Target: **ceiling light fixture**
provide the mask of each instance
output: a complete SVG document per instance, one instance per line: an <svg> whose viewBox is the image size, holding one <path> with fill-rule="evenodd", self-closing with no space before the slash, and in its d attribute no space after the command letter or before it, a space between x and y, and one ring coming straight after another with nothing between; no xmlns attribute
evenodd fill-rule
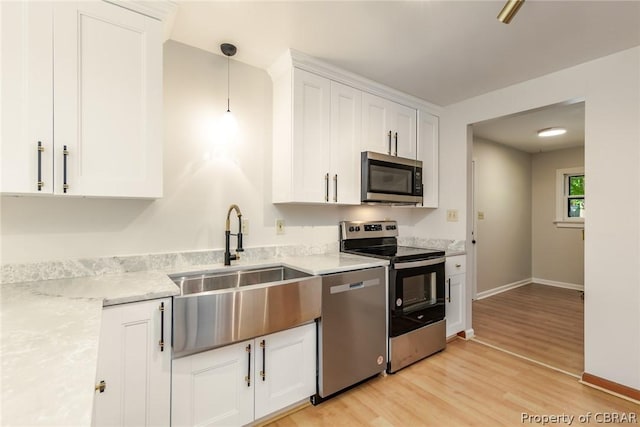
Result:
<svg viewBox="0 0 640 427"><path fill-rule="evenodd" d="M556 127L550 127L552 128L547 128L539 130L538 131L537 133L539 137L548 137L560 135L564 134L568 131L564 128Z"/></svg>
<svg viewBox="0 0 640 427"><path fill-rule="evenodd" d="M520 8L524 2L524 0L508 0L507 2L497 17L500 22L507 24L509 24Z"/></svg>
<svg viewBox="0 0 640 427"><path fill-rule="evenodd" d="M224 43L219 46L222 52L227 58L227 110L223 116L222 121L222 126L223 138L228 142L234 139L237 132L237 122L230 110L230 57L235 55L238 49L232 44L228 43Z"/></svg>

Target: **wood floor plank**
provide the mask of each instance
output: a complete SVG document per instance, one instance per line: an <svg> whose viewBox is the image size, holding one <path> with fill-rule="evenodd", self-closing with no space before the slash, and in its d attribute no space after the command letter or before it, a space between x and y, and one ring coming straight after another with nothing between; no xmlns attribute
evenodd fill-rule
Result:
<svg viewBox="0 0 640 427"><path fill-rule="evenodd" d="M520 426L522 413L535 415L569 414L577 416L592 412L640 413L640 405L616 397L579 383L575 378L472 341L455 340L443 351L406 368L393 375L378 377L318 405L305 408L273 423L273 427L328 426L365 426L388 427L423 426Z"/></svg>
<svg viewBox="0 0 640 427"><path fill-rule="evenodd" d="M476 337L482 341L580 376L584 369L584 325L583 302L578 291L536 284L530 284L473 302L473 326Z"/></svg>

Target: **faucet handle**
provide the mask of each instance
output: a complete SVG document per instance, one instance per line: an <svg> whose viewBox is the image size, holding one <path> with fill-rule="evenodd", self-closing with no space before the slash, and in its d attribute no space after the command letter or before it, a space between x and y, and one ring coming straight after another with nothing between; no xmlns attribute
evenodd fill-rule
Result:
<svg viewBox="0 0 640 427"><path fill-rule="evenodd" d="M241 231L239 231L236 236L237 236L237 247L236 252L242 252L244 251L243 246L243 236Z"/></svg>

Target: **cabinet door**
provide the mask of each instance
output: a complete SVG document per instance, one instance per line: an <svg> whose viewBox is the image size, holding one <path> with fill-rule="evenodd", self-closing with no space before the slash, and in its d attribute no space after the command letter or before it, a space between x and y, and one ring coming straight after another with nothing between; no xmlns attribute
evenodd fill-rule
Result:
<svg viewBox="0 0 640 427"><path fill-rule="evenodd" d="M51 42L53 27L53 3L45 2L0 2L1 16L0 30L1 44L1 125L0 148L2 152L1 162L0 191L4 193L53 193L53 47ZM42 143L42 151L38 152L38 142ZM38 157L40 157L40 175L38 169ZM38 188L39 174L42 187Z"/></svg>
<svg viewBox="0 0 640 427"><path fill-rule="evenodd" d="M389 121L393 132L393 155L411 159L416 159L416 110L393 102L389 101L388 111L390 115Z"/></svg>
<svg viewBox="0 0 640 427"><path fill-rule="evenodd" d="M299 69L294 69L293 142L293 161L294 200L298 202L329 202L330 170L330 80Z"/></svg>
<svg viewBox="0 0 640 427"><path fill-rule="evenodd" d="M465 270L466 258L464 255L447 257L445 265L446 285L446 316L447 336L454 335L464 329L464 318L465 276Z"/></svg>
<svg viewBox="0 0 640 427"><path fill-rule="evenodd" d="M418 111L418 132L417 159L423 162L423 207L438 208L439 171L439 160L438 156L439 146L439 121L437 117L423 111Z"/></svg>
<svg viewBox="0 0 640 427"><path fill-rule="evenodd" d="M367 93L363 93L362 106L363 110L362 135L363 139L362 146L362 151L372 151L397 156L414 159L416 158L416 110L386 99Z"/></svg>
<svg viewBox="0 0 640 427"><path fill-rule="evenodd" d="M94 403L93 426L164 426L169 424L170 419L171 349L171 298L161 300L157 300L106 307L103 312L99 350L96 383L105 382L104 392L96 392ZM161 338L164 342L164 349L160 349ZM159 310L162 304L164 311Z"/></svg>
<svg viewBox="0 0 640 427"><path fill-rule="evenodd" d="M253 340L244 342L173 360L172 407L172 426L217 426L244 425L254 420L254 384L257 379L254 375L254 351Z"/></svg>
<svg viewBox="0 0 640 427"><path fill-rule="evenodd" d="M67 194L93 196L136 197L160 197L162 190L162 29L161 22L109 3L80 1L56 3L54 10L54 99L55 121L54 133L55 147L54 162L56 193L63 193L64 163L63 148L67 147Z"/></svg>
<svg viewBox="0 0 640 427"><path fill-rule="evenodd" d="M382 98L365 92L362 96L362 151L370 151L387 154L393 154L392 151L392 126L390 122L390 115L388 111L389 105L389 101Z"/></svg>
<svg viewBox="0 0 640 427"><path fill-rule="evenodd" d="M314 323L255 339L258 352L256 356L256 369L259 373L255 387L255 418L258 419L278 410L307 398L315 393L316 373L316 327Z"/></svg>
<svg viewBox="0 0 640 427"><path fill-rule="evenodd" d="M362 106L362 92L348 86L331 81L331 170L332 188L330 201L342 204L360 204L360 158Z"/></svg>
<svg viewBox="0 0 640 427"><path fill-rule="evenodd" d="M447 336L454 335L463 330L463 325L462 312L464 304L463 303L463 286L465 278L464 274L455 275L449 276L445 285L447 286L446 319Z"/></svg>

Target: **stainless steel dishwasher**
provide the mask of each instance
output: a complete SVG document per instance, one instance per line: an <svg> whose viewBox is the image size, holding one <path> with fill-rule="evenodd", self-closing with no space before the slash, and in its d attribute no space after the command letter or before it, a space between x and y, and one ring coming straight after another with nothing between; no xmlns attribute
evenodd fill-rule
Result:
<svg viewBox="0 0 640 427"><path fill-rule="evenodd" d="M387 356L386 279L387 275L384 267L366 269L322 276L322 304L321 319L318 324L318 381L317 394L311 398L311 403L316 404L333 394L381 372L386 368Z"/></svg>

